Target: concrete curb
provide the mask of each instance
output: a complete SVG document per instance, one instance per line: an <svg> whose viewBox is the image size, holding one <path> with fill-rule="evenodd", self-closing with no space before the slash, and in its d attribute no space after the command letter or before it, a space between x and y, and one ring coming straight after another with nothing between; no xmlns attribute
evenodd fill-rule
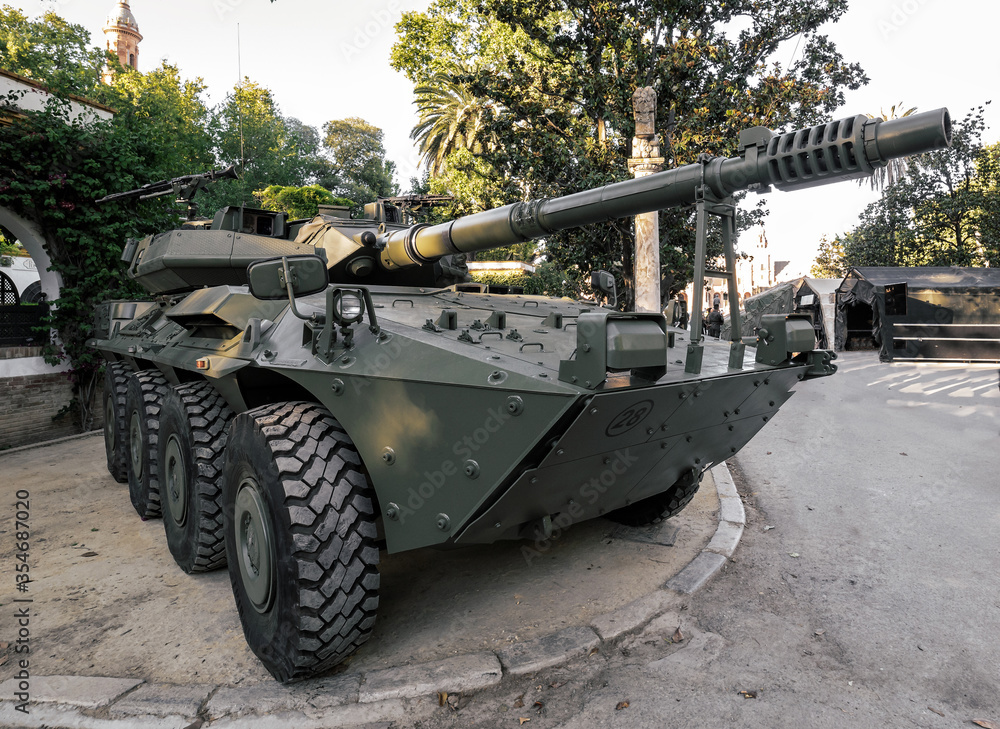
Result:
<svg viewBox="0 0 1000 729"><path fill-rule="evenodd" d="M572 627L492 653L460 655L434 662L329 677L287 686L277 684L247 687L171 686L122 679L61 676L31 678L31 714L18 713L11 698L18 689L16 678L0 683L0 727L84 727L126 729L133 727L175 727L183 729L200 719L220 727L310 726L348 725L384 721L413 720L433 712L438 702L423 701L412 707L405 702L442 693L472 692L499 684L505 675L529 675L611 647L619 638L640 629L706 585L736 551L746 523L745 510L725 462L711 468L720 502L720 518L716 533L702 552L664 586L612 612L594 618L588 625Z"/></svg>

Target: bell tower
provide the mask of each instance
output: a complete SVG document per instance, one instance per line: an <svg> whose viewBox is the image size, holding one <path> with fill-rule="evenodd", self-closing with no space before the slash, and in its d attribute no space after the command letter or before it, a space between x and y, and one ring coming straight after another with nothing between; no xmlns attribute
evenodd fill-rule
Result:
<svg viewBox="0 0 1000 729"><path fill-rule="evenodd" d="M106 25L103 29L107 39L107 49L117 56L121 64L138 70L139 51L138 47L143 38L139 31L139 27L131 11L127 0L119 0L108 16ZM105 78L106 82L111 74L106 74Z"/></svg>

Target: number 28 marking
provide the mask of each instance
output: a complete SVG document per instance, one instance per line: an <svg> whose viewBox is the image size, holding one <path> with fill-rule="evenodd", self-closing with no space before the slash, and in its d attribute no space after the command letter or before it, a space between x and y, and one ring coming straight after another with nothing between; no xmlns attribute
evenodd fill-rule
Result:
<svg viewBox="0 0 1000 729"><path fill-rule="evenodd" d="M629 431L638 425L652 412L653 404L651 400L644 400L629 407L613 418L606 430L606 436L613 437L621 435Z"/></svg>

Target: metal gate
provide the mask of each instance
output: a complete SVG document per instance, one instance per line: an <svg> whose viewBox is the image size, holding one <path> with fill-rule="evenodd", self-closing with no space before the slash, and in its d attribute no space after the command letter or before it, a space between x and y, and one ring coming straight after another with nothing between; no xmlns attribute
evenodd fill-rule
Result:
<svg viewBox="0 0 1000 729"><path fill-rule="evenodd" d="M12 279L6 274L0 271L0 306L15 306L20 303L20 299L18 291Z"/></svg>

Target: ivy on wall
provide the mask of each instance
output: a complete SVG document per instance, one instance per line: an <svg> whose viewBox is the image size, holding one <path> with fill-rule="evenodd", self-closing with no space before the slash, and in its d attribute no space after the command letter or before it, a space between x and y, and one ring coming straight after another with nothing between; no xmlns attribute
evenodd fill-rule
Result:
<svg viewBox="0 0 1000 729"><path fill-rule="evenodd" d="M112 121L83 122L71 115L69 104L53 96L45 111L17 114L8 126L0 126L0 205L35 223L42 233L43 243L52 261L51 269L60 273L64 284L47 322L58 334L43 350L49 364L69 363L74 397L67 409L73 411L81 428L88 431L93 425L94 395L103 364L99 354L85 345L93 330L93 316L98 303L109 298L129 298L139 290L126 278L120 258L123 241L169 225L176 214L155 204L143 203L141 216L122 205L98 206L94 201L109 193L138 186L137 180L155 179L155 172L145 164L144 146L148 143L134 125ZM17 94L5 101L16 107Z"/></svg>

